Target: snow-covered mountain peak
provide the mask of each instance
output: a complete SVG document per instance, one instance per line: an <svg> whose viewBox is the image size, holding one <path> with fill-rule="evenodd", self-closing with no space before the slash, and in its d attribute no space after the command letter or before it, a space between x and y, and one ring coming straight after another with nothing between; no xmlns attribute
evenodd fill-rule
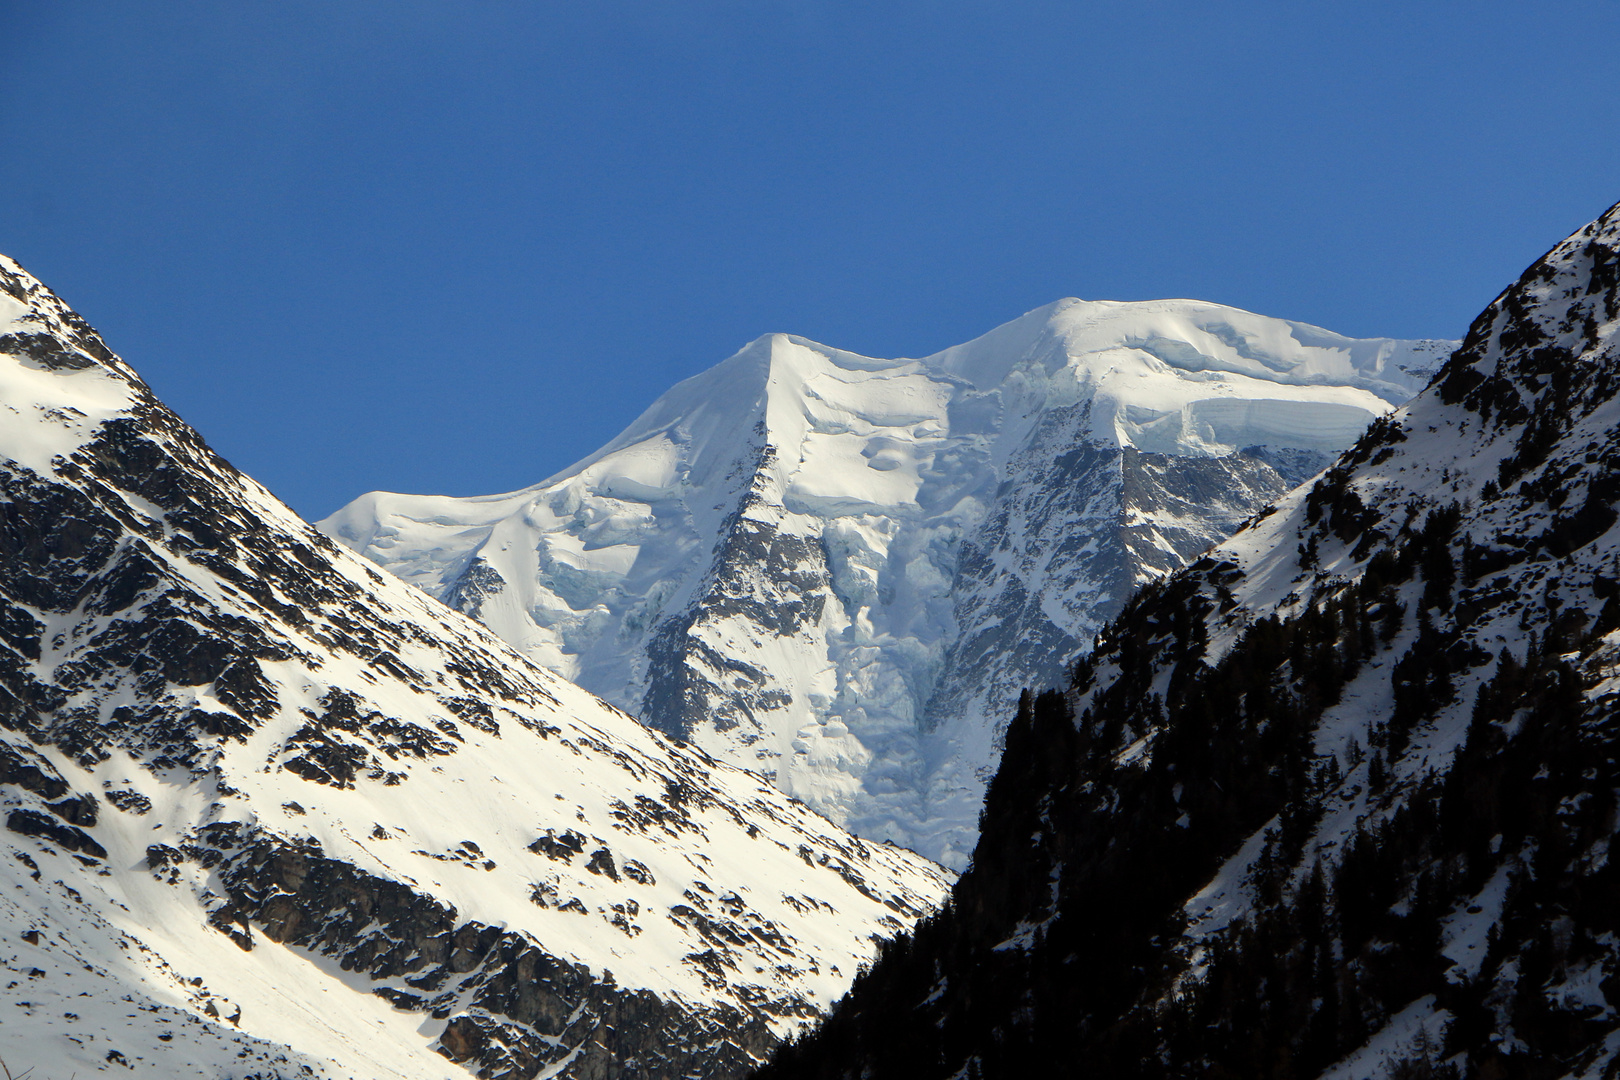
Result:
<svg viewBox="0 0 1620 1080"><path fill-rule="evenodd" d="M72 451L106 420L130 408L139 378L108 351L97 335L77 315L11 259L0 254L0 273L11 288L0 292L0 350L18 355L19 363L0 366L0 416L0 455L38 471L48 469L53 458ZM73 401L72 412L63 411L64 387Z"/></svg>
<svg viewBox="0 0 1620 1080"><path fill-rule="evenodd" d="M958 865L970 844L981 772L994 758L997 733L1024 685L1052 683L1134 585L1178 565L1321 464L1428 377L1451 343L1350 339L1316 328L1195 301L1095 302L1066 299L1033 311L973 341L922 359L864 357L783 333L761 337L712 369L674 386L605 448L536 486L510 495L464 500L371 493L320 524L335 538L485 623L539 662L599 692L648 723L773 776L779 786L863 835L895 839Z"/></svg>
<svg viewBox="0 0 1620 1080"><path fill-rule="evenodd" d="M1440 390L1447 402L1460 402L1490 423L1511 424L1525 421L1533 398L1549 390L1557 397L1569 393L1573 381L1601 391L1610 390L1602 373L1590 370L1613 362L1615 334L1620 327L1620 270L1613 255L1620 230L1620 206L1576 233L1539 260L1476 319L1456 357L1448 364Z"/></svg>
<svg viewBox="0 0 1620 1080"><path fill-rule="evenodd" d="M1211 303L1188 300L1129 302L1068 299L1035 310L973 341L941 352L925 361L931 369L964 378L978 388L1004 387L1020 396L1023 407L1058 407L1094 399L1092 435L1099 440L1171 454L1221 456L1250 445L1274 444L1333 452L1355 438L1371 419L1404 400L1437 369L1454 342L1348 338L1307 324L1269 318Z"/></svg>

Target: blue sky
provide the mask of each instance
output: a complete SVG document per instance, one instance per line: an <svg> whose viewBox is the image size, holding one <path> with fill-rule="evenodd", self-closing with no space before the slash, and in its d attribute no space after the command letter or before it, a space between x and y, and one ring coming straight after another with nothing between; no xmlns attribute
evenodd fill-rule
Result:
<svg viewBox="0 0 1620 1080"><path fill-rule="evenodd" d="M1620 0L1542 3L913 3L757 2L141 3L0 0L0 245L73 303L217 449L312 518L371 488L478 495L530 485L606 441L672 382L710 366L761 333L785 330L872 355L925 355L1057 298L1199 297L1360 335L1454 336L1530 259L1620 198Z"/></svg>

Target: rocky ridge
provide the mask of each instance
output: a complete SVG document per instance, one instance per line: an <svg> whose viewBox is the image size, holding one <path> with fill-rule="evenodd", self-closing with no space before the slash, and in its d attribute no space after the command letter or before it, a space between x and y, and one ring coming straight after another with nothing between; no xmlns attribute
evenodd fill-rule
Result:
<svg viewBox="0 0 1620 1080"><path fill-rule="evenodd" d="M343 550L209 450L66 305L14 263L0 257L0 816L0 1057L14 1073L280 1076L736 1076L836 998L873 946L931 909L949 877L915 855L851 837L754 777L671 741L526 659L487 630Z"/></svg>

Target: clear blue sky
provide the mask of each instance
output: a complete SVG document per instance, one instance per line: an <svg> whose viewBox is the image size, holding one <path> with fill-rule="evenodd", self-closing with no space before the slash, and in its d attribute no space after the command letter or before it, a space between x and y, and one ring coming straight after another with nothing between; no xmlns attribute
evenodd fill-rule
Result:
<svg viewBox="0 0 1620 1080"><path fill-rule="evenodd" d="M758 334L782 330L877 355L925 355L1057 298L1200 297L1359 335L1452 336L1537 254L1620 198L1620 0L1539 3L1190 3L714 2L140 3L0 0L0 246L65 296L224 454L312 518L371 488L478 495L530 485L606 441L669 384L715 363Z"/></svg>

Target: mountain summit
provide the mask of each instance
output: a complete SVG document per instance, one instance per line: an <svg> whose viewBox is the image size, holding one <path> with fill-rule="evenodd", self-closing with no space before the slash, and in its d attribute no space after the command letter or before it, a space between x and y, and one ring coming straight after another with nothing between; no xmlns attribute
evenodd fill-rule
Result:
<svg viewBox="0 0 1620 1080"><path fill-rule="evenodd" d="M725 760L767 773L777 786L861 835L898 842L959 867L972 847L984 784L1022 687L1055 685L1133 589L1193 558L1259 508L1318 470L1377 418L1416 392L1455 343L1351 339L1314 327L1196 301L1121 303L1066 299L1032 312L973 341L921 360L869 358L787 335L764 336L714 368L674 387L604 449L537 486L507 495L468 499L369 493L319 524L336 539L492 628L522 652L655 726Z"/></svg>

